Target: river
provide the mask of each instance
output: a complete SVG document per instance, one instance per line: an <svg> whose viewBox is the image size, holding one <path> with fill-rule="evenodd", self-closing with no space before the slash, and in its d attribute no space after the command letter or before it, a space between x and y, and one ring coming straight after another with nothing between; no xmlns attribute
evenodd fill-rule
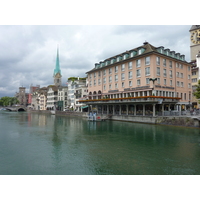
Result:
<svg viewBox="0 0 200 200"><path fill-rule="evenodd" d="M3 175L200 175L200 129L157 125L137 123L113 121L97 122L88 122L87 119L79 117L65 117L52 115L23 112L2 112L0 114L0 174Z"/></svg>

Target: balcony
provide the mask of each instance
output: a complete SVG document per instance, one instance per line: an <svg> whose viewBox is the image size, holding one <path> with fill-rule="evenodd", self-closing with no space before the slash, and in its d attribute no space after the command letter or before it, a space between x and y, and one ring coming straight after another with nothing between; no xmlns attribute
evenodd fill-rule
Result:
<svg viewBox="0 0 200 200"><path fill-rule="evenodd" d="M93 104L102 104L107 103L111 104L116 103L140 103L138 102L145 103L153 103L162 104L162 102L171 103L169 102L176 103L182 98L177 97L173 97L155 96L138 96L140 97L135 97L117 98L113 98L95 99L83 100L79 100L80 103Z"/></svg>

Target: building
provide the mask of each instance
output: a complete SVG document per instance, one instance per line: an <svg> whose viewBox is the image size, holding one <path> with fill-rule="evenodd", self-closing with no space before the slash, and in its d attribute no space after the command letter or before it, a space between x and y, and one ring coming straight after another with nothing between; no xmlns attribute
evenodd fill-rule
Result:
<svg viewBox="0 0 200 200"><path fill-rule="evenodd" d="M199 78L200 80L200 73L199 69L200 65L200 25L192 25L192 26L190 30L190 53L191 57L192 71L192 85L193 93L196 91L196 86L198 83ZM192 107L195 108L200 108L199 99L198 101L194 95L193 95L192 100Z"/></svg>
<svg viewBox="0 0 200 200"><path fill-rule="evenodd" d="M68 86L61 86L63 87L59 87L58 90L58 103L57 101L58 110L63 111L66 109L67 109L67 104L68 100L67 102L68 92Z"/></svg>
<svg viewBox="0 0 200 200"><path fill-rule="evenodd" d="M39 110L46 110L47 96L47 87L43 87L38 90L39 96Z"/></svg>
<svg viewBox="0 0 200 200"><path fill-rule="evenodd" d="M58 87L54 85L51 85L47 87L47 96L46 109L49 110L55 110L57 109L58 93Z"/></svg>
<svg viewBox="0 0 200 200"><path fill-rule="evenodd" d="M26 87L22 87L24 86L20 87L19 88L19 92L18 93L16 92L15 96L18 100L20 105L27 106L28 104L28 98L29 94L27 93L26 92Z"/></svg>
<svg viewBox="0 0 200 200"><path fill-rule="evenodd" d="M79 102L79 98L85 97L87 94L86 78L73 77L69 77L71 78L68 78L68 108L75 110L77 110L81 111L81 107L86 105L83 103Z"/></svg>
<svg viewBox="0 0 200 200"><path fill-rule="evenodd" d="M108 58L103 61L96 63L94 68L87 72L88 76L88 100L84 100L79 102L86 103L92 107L93 111L97 111L101 113L109 114L124 113L128 114L131 113L135 115L139 114L144 115L151 113L154 117L156 113L160 112L163 114L166 109L166 111L175 110L185 110L191 101L192 90L191 85L191 64L185 61L185 56L160 46L161 47L155 47L147 42L146 41L143 45L112 57Z"/></svg>
<svg viewBox="0 0 200 200"><path fill-rule="evenodd" d="M31 106L32 102L32 94L39 88L41 87L38 85L35 86L31 85L29 90L28 99L28 107L32 108L32 104Z"/></svg>

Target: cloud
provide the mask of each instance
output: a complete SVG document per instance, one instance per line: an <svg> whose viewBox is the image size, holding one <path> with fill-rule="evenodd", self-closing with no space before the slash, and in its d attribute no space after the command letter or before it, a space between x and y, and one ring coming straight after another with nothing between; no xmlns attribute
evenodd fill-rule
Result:
<svg viewBox="0 0 200 200"><path fill-rule="evenodd" d="M60 63L63 82L66 82L67 78L73 76L86 77L85 73L93 68L95 63L97 63L118 54L137 47L143 44L145 40L155 46L163 46L170 49L185 55L187 60L190 61L189 53L190 49L189 45L189 32L190 26L164 26L148 25L138 26L125 25L115 26L105 25L107 26L100 25L86 26L82 25L78 26L70 25L56 26L50 25L52 26L0 26L0 97L7 95L12 97L21 85L26 86L28 89L31 84L35 85L46 86L53 83L53 71L55 67L57 47L59 47Z"/></svg>

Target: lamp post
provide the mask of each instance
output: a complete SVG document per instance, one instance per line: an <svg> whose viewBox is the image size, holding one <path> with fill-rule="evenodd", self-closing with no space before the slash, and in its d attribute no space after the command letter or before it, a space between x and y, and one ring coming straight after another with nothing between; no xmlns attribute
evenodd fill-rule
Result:
<svg viewBox="0 0 200 200"><path fill-rule="evenodd" d="M148 80L153 82L153 87L152 92L153 92L152 96L154 93L154 82L158 79L156 78L151 78Z"/></svg>

